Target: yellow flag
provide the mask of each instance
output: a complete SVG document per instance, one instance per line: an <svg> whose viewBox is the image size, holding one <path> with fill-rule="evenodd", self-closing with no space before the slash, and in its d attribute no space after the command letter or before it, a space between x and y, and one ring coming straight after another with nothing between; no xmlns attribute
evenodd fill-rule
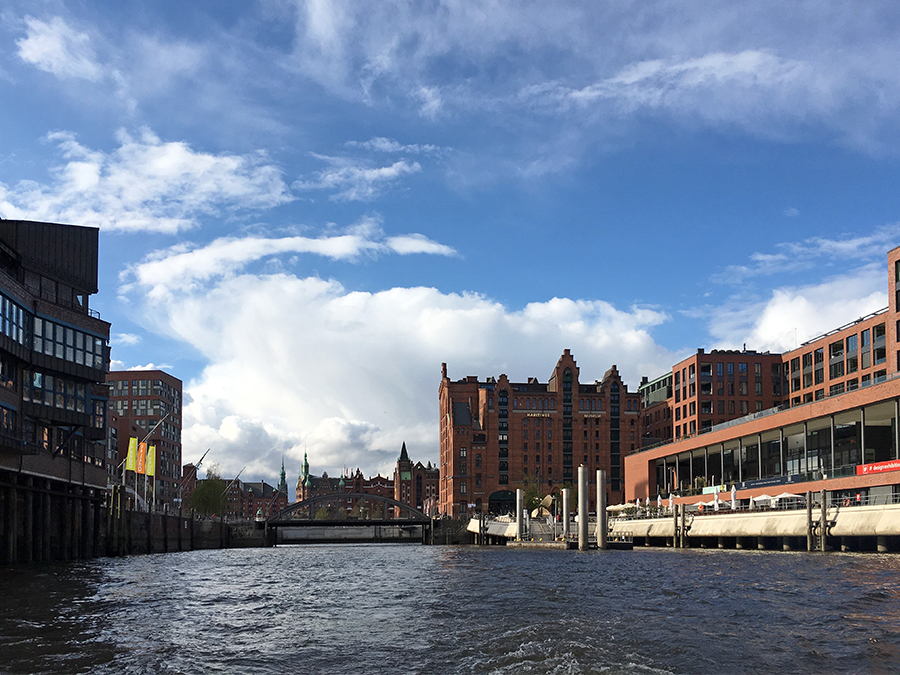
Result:
<svg viewBox="0 0 900 675"><path fill-rule="evenodd" d="M147 451L146 460L146 475L155 477L155 465L156 445L150 445Z"/></svg>
<svg viewBox="0 0 900 675"><path fill-rule="evenodd" d="M132 437L129 439L128 450L126 460L125 469L127 470L136 471L136 465L137 447L138 443L136 437Z"/></svg>
<svg viewBox="0 0 900 675"><path fill-rule="evenodd" d="M146 469L146 456L147 444L144 442L140 442L138 446L136 465L136 472L140 474L144 474Z"/></svg>

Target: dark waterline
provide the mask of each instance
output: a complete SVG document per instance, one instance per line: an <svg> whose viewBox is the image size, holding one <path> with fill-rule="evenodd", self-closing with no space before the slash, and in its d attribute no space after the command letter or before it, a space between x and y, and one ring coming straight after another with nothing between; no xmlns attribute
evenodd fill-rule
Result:
<svg viewBox="0 0 900 675"><path fill-rule="evenodd" d="M307 546L168 554L0 570L0 673L895 673L900 671L900 556L640 549L630 552L523 551L501 548L396 546Z"/></svg>

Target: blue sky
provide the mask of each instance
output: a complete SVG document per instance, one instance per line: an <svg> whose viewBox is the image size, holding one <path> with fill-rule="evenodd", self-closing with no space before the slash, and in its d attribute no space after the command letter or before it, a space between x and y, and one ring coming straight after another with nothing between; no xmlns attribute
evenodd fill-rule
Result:
<svg viewBox="0 0 900 675"><path fill-rule="evenodd" d="M782 350L886 305L885 252L900 243L900 32L896 2L582 2L239 2L69 3L7 0L0 15L0 216L100 227L100 292L91 303L111 325L114 368L161 367L185 381L184 459L195 460L207 449L225 473L274 480L283 457L293 483L306 450L315 473L359 466L366 473L389 472L404 440L415 460L438 460L437 390L443 361L454 379L470 375L546 379L563 349L571 348L588 382L616 363L633 389L643 374L654 378L696 347Z"/></svg>

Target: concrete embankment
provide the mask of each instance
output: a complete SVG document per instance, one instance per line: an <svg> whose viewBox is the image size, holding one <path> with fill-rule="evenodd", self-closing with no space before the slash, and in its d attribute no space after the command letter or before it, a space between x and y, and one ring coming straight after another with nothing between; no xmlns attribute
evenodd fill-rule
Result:
<svg viewBox="0 0 900 675"><path fill-rule="evenodd" d="M610 534L632 536L636 545L717 548L742 548L796 550L895 551L900 550L900 504L864 506L846 506L838 504L828 507L823 515L818 504L811 509L727 512L702 515L687 513L681 517L674 515L662 518L617 519L611 522Z"/></svg>

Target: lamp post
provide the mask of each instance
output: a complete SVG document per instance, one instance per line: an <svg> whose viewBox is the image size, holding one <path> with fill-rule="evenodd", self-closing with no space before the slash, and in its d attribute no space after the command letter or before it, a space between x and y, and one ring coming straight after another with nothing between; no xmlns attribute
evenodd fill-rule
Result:
<svg viewBox="0 0 900 675"><path fill-rule="evenodd" d="M179 504L180 511L183 505L183 486L185 481L187 477L182 475L179 485L179 496L178 498ZM192 465L192 471L196 479L197 472L206 456L210 450L209 447L204 453L199 460L196 465Z"/></svg>

